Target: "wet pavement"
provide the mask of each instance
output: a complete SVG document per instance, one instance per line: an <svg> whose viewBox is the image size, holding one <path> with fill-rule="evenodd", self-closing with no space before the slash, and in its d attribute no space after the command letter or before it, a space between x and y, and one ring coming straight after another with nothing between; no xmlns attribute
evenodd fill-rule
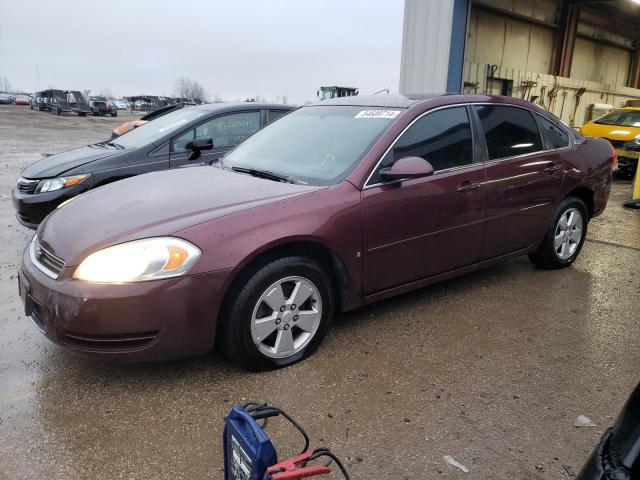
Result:
<svg viewBox="0 0 640 480"><path fill-rule="evenodd" d="M221 478L223 417L234 403L256 398L281 406L303 423L316 446L327 446L344 459L354 479L553 479L566 477L565 464L577 472L601 434L612 421L640 377L640 213L619 206L629 193L629 182L616 181L607 211L590 225L589 239L574 266L558 272L537 269L524 257L339 316L317 353L305 362L283 370L257 374L240 371L216 355L152 365L106 365L81 359L49 343L23 315L15 277L20 255L32 233L15 222L9 195L22 167L48 153L107 138L112 127L127 119L56 117L22 108L0 106L0 165L6 170L0 181L0 247L4 255L0 267L0 479ZM285 455L300 447L300 439L278 419L268 426ZM596 428L574 428L574 419L582 413L595 422ZM449 454L471 470L467 475L447 464L442 457Z"/></svg>

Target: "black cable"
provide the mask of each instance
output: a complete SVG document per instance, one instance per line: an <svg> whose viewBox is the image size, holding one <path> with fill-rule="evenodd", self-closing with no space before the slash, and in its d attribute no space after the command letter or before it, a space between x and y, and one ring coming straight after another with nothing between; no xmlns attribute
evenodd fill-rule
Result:
<svg viewBox="0 0 640 480"><path fill-rule="evenodd" d="M283 410L277 407L270 406L266 403L263 403L252 401L246 403L243 407L255 420L264 419L265 421L261 427L264 428L268 417L280 415L284 417L301 433L304 438L304 447L300 453L304 453L308 450L310 442L308 435L301 425L290 416Z"/></svg>
<svg viewBox="0 0 640 480"><path fill-rule="evenodd" d="M324 456L329 458L335 462L338 467L341 471L345 480L350 480L350 477L346 469L338 457L334 454L327 448L318 448L314 454L309 457L310 461Z"/></svg>

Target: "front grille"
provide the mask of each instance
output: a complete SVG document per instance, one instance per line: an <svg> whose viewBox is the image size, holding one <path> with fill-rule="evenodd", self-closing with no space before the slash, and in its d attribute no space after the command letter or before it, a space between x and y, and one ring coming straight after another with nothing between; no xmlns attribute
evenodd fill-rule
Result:
<svg viewBox="0 0 640 480"><path fill-rule="evenodd" d="M612 144L614 148L623 148L625 144L627 141L616 140L606 139Z"/></svg>
<svg viewBox="0 0 640 480"><path fill-rule="evenodd" d="M18 181L17 188L21 193L30 194L35 193L37 187L40 180L32 180L21 177Z"/></svg>
<svg viewBox="0 0 640 480"><path fill-rule="evenodd" d="M36 235L31 244L31 259L36 267L51 278L57 279L59 275L64 267L64 260L61 259L41 246Z"/></svg>

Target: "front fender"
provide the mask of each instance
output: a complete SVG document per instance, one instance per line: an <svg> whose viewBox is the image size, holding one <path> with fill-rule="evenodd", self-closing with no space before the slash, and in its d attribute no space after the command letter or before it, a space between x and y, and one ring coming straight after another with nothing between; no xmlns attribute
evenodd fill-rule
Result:
<svg viewBox="0 0 640 480"><path fill-rule="evenodd" d="M360 192L347 181L334 187L244 210L181 230L174 235L188 240L197 245L204 253L189 272L194 274L234 268L234 276L259 256L271 250L298 242L313 242L333 253L342 263L347 273L349 286L348 299L355 292L361 292L362 266L362 242Z"/></svg>

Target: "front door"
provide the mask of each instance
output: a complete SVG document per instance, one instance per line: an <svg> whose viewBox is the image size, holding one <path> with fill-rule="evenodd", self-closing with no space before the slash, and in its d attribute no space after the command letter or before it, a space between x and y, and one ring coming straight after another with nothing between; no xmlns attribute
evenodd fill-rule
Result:
<svg viewBox="0 0 640 480"><path fill-rule="evenodd" d="M178 135L172 142L170 162L171 168L207 163L222 157L226 152L260 129L260 111L252 111L223 114L207 121ZM191 153L185 146L196 138L209 138L213 139L214 149L207 151L202 151L201 157L193 162L188 159Z"/></svg>
<svg viewBox="0 0 640 480"><path fill-rule="evenodd" d="M488 157L486 165L487 184L486 189L486 225L484 245L481 259L488 259L527 248L541 240L556 204L563 176L562 155L558 150L569 145L569 138L559 127L551 125L552 131L545 130L550 122L524 108L495 105L483 105L475 107L484 135ZM550 145L549 135L564 136L567 144L559 137L555 145Z"/></svg>
<svg viewBox="0 0 640 480"><path fill-rule="evenodd" d="M469 109L459 105L427 113L412 124L400 137L383 158L362 192L364 245L364 290L368 294L476 263L481 251L484 215L484 167L474 146ZM436 171L433 176L399 182L383 183L379 177L379 170L392 164L401 157L418 156L430 162Z"/></svg>

